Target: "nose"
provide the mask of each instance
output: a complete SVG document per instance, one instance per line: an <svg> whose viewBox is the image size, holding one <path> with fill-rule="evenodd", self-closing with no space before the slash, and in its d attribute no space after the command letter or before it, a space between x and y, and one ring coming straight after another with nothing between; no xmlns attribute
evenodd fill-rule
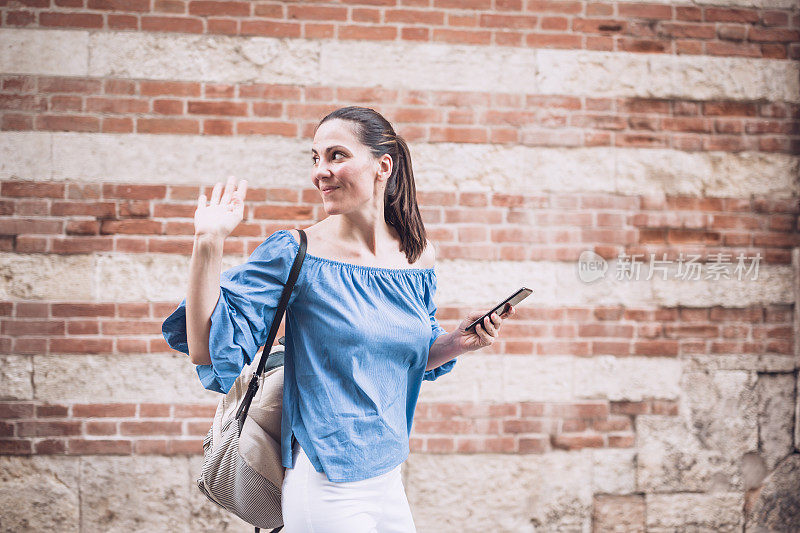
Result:
<svg viewBox="0 0 800 533"><path fill-rule="evenodd" d="M322 179L330 177L332 175L329 167L328 163L323 160L318 160L317 164L313 168L313 175L317 180Z"/></svg>

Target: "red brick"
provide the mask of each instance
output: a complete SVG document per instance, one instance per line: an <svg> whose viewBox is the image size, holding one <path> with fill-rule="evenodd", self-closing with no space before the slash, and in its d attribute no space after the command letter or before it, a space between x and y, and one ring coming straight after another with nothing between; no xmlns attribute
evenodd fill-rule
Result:
<svg viewBox="0 0 800 533"><path fill-rule="evenodd" d="M552 447L557 449L574 450L585 448L599 448L604 446L603 436L598 434L572 434L570 435L563 434L554 436L551 440Z"/></svg>
<svg viewBox="0 0 800 533"><path fill-rule="evenodd" d="M67 446L69 454L76 455L93 455L98 454L129 455L132 451L132 442L128 440L70 439Z"/></svg>
<svg viewBox="0 0 800 533"><path fill-rule="evenodd" d="M607 402L586 402L584 403L560 404L558 403L550 405L550 412L552 416L564 418L583 418L587 419L596 418L604 418L608 416L609 412L609 406Z"/></svg>
<svg viewBox="0 0 800 533"><path fill-rule="evenodd" d="M608 442L608 447L619 448L631 448L635 446L635 434L610 434L607 436Z"/></svg>
<svg viewBox="0 0 800 533"><path fill-rule="evenodd" d="M124 421L120 423L120 434L133 436L138 435L181 435L181 422L175 421Z"/></svg>
<svg viewBox="0 0 800 533"><path fill-rule="evenodd" d="M0 439L0 455L30 455L32 452L32 441L20 439Z"/></svg>
<svg viewBox="0 0 800 533"><path fill-rule="evenodd" d="M82 425L80 421L26 421L17 423L17 434L22 437L45 436L60 436L77 435L81 434L82 429Z"/></svg>
<svg viewBox="0 0 800 533"><path fill-rule="evenodd" d="M113 417L117 418L124 417L135 417L136 409L136 404L124 404L118 403L116 404L74 404L72 407L72 413L74 417L79 418L102 417Z"/></svg>
<svg viewBox="0 0 800 533"><path fill-rule="evenodd" d="M519 438L519 453L535 453L542 454L549 451L549 437L545 436L539 437L525 437Z"/></svg>
<svg viewBox="0 0 800 533"><path fill-rule="evenodd" d="M170 409L173 407L169 404L161 403L144 403L139 405L139 418L162 418L170 416Z"/></svg>
<svg viewBox="0 0 800 533"><path fill-rule="evenodd" d="M647 401L610 401L610 413L627 415L650 414L650 403Z"/></svg>
<svg viewBox="0 0 800 533"><path fill-rule="evenodd" d="M39 455L62 454L66 452L66 441L62 439L45 439L43 440L38 440L35 444L35 453Z"/></svg>
<svg viewBox="0 0 800 533"><path fill-rule="evenodd" d="M68 416L69 410L69 406L63 405L43 404L45 405L36 405L36 417L64 417Z"/></svg>

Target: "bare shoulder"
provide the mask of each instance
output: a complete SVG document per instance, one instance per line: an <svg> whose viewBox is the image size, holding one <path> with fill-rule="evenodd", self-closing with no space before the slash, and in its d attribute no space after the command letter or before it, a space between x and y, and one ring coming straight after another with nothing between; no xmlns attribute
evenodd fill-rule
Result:
<svg viewBox="0 0 800 533"><path fill-rule="evenodd" d="M294 238L297 243L301 243L301 237L299 231L295 229L290 229L286 231L289 231Z"/></svg>
<svg viewBox="0 0 800 533"><path fill-rule="evenodd" d="M435 268L436 254L435 248L432 242L428 238L426 247L417 261L418 268Z"/></svg>

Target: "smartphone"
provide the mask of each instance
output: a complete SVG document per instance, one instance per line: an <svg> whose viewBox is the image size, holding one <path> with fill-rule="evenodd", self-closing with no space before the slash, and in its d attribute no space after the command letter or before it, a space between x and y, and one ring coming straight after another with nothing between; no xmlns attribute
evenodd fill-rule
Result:
<svg viewBox="0 0 800 533"><path fill-rule="evenodd" d="M466 328L467 331L474 331L477 324L482 323L484 319L494 313L502 314L505 310L507 305L515 306L524 299L530 295L533 291L530 289L522 287L482 316L482 317L475 321Z"/></svg>

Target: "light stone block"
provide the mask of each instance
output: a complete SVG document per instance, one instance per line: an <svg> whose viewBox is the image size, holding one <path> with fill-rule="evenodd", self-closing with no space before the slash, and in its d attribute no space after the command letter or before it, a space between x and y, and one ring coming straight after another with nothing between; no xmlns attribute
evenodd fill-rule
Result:
<svg viewBox="0 0 800 533"><path fill-rule="evenodd" d="M637 489L642 492L661 492L727 490L733 491L742 489L743 482L739 459L726 458L720 451L709 448L696 437L693 430L682 417L654 415L638 415L636 419L636 442L638 447L637 464Z"/></svg>
<svg viewBox="0 0 800 533"><path fill-rule="evenodd" d="M585 450L574 452L556 451L543 455L467 454L457 455L425 454L412 454L404 465L407 475L404 483L418 532L459 531L470 532L493 531L536 532L543 531L588 532L591 525L592 491L590 480L592 475L591 455Z"/></svg>
<svg viewBox="0 0 800 533"><path fill-rule="evenodd" d="M204 389L188 356L175 352L166 354L77 355L59 355L35 356L33 361L35 394L35 400L53 403L75 402L80 403L150 402L165 403L217 403L222 396L218 393Z"/></svg>
<svg viewBox="0 0 800 533"><path fill-rule="evenodd" d="M8 29L3 32L4 71L65 75L88 74L95 77L124 77L229 83L250 82L364 87L375 86L398 89L457 91L495 91L498 86L509 92L602 97L650 97L676 99L760 99L800 102L799 67L794 62L771 59L548 49L433 43L283 39L247 36L193 35L174 33L128 32L106 31L102 32ZM35 60L53 52L57 58L40 67ZM383 69L365 68L377 57L384 58ZM408 58L413 58L413 68L408 68ZM75 56L63 57L65 49Z"/></svg>
<svg viewBox="0 0 800 533"><path fill-rule="evenodd" d="M485 277L486 262L476 260L440 260L437 265L438 286L435 298L437 306L456 305L483 309L495 304L499 294L506 294L520 286L528 286L536 291L524 304L546 307L615 305L645 307L674 306L709 307L718 305L732 307L793 303L791 267L780 265L760 265L757 279L699 280L661 279L659 275L648 281L643 274L639 280L617 279L617 259L610 261L606 277L590 283L584 283L578 278L577 264L546 261L492 261L493 277ZM1 253L0 258L0 297L7 299L26 299L96 301L174 301L176 306L185 295L190 257L174 254L136 254L98 253L91 255L54 255ZM223 259L223 270L245 262L247 255L227 256ZM470 284L471 290L463 291L464 284Z"/></svg>
<svg viewBox="0 0 800 533"><path fill-rule="evenodd" d="M52 134L48 132L4 132L0 133L0 179L26 180L30 179L37 180L52 179L52 156L51 149L53 145Z"/></svg>
<svg viewBox="0 0 800 533"><path fill-rule="evenodd" d="M719 57L694 55L644 54L577 50L539 49L536 55L537 82L535 88L540 94L569 94L595 97L611 97L632 96L646 98L687 99L760 99L797 101L800 97L800 84L797 65L791 66L788 61L757 60L735 57Z"/></svg>
<svg viewBox="0 0 800 533"><path fill-rule="evenodd" d="M31 356L19 355L0 355L0 400L29 400L33 398L32 369L33 371Z"/></svg>
<svg viewBox="0 0 800 533"><path fill-rule="evenodd" d="M322 40L284 39L253 36L192 35L173 33L103 31L91 33L88 44L90 52L89 75L96 77L116 77L232 83L250 83L255 82L277 84L319 85L331 82L320 77L320 52L323 47Z"/></svg>
<svg viewBox="0 0 800 533"><path fill-rule="evenodd" d="M22 74L68 76L86 76L88 72L89 46L89 32L76 30L38 29L13 29L5 28L0 30L0 72Z"/></svg>
<svg viewBox="0 0 800 533"><path fill-rule="evenodd" d="M667 4L681 7L686 6L710 6L733 7L747 7L771 9L791 9L796 5L793 0L652 0L647 3L656 4ZM621 3L639 3L639 0L617 0Z"/></svg>
<svg viewBox="0 0 800 533"><path fill-rule="evenodd" d="M503 355L500 362L503 368L503 381L492 383L485 380L486 385L495 389L505 402L536 401L568 401L574 398L573 393L573 386L576 370L581 364L580 358L569 356L550 355L546 356L510 355Z"/></svg>
<svg viewBox="0 0 800 533"><path fill-rule="evenodd" d="M69 457L33 456L35 457L0 456L0 531L6 532L49 531L57 531L61 533L76 533L80 532L79 485L79 458Z"/></svg>
<svg viewBox="0 0 800 533"><path fill-rule="evenodd" d="M653 357L632 357L594 356L590 358L577 358L575 362L575 380L573 389L575 397L583 399L598 399L640 401L647 398L676 399L680 396L681 361L675 358Z"/></svg>
<svg viewBox="0 0 800 533"><path fill-rule="evenodd" d="M19 299L42 300L71 300L83 301L97 297L94 285L94 259L89 255L56 255L5 253L0 253L0 299L5 300Z"/></svg>
<svg viewBox="0 0 800 533"><path fill-rule="evenodd" d="M422 381L418 402L502 402L502 388L498 386L502 381L503 372L502 363L498 355L486 354L467 353L459 356L452 370L433 381Z"/></svg>
<svg viewBox="0 0 800 533"><path fill-rule="evenodd" d="M744 501L743 493L727 493L699 494L683 493L681 494L649 494L645 495L646 505L646 523L648 533L671 533L677 530L710 533L742 532L743 517L742 512Z"/></svg>
<svg viewBox="0 0 800 533"><path fill-rule="evenodd" d="M592 533L645 533L645 501L642 495L621 496L600 494L595 496L595 503L593 515Z"/></svg>
<svg viewBox="0 0 800 533"><path fill-rule="evenodd" d="M758 404L756 390L757 374L738 371L719 371L712 374L700 373L685 373L681 385L685 393L681 407L688 417L695 436L705 448L720 451L724 457L739 462L745 453L758 450Z"/></svg>
<svg viewBox="0 0 800 533"><path fill-rule="evenodd" d="M125 531L188 531L187 524L190 514L190 478L188 470L188 460L184 457L138 456L118 457L114 456L83 456L81 460L80 474L81 492L81 512L82 530L87 531L120 532Z"/></svg>
<svg viewBox="0 0 800 533"><path fill-rule="evenodd" d="M768 471L774 470L778 463L793 451L793 416L796 404L795 397L796 379L794 373L788 374L759 374L756 386L759 449L764 459Z"/></svg>
<svg viewBox="0 0 800 533"><path fill-rule="evenodd" d="M795 368L795 361L794 356L781 354L686 354L679 357L684 363L686 372L711 372L721 370L737 370L755 372L770 372L783 373L792 372Z"/></svg>
<svg viewBox="0 0 800 533"><path fill-rule="evenodd" d="M174 301L176 307L186 295L188 285L190 257L172 254L115 254L96 254L96 286L104 301L124 302L129 301L135 302L148 301ZM222 271L247 261L247 256L243 254L239 256L223 256L221 267Z"/></svg>
<svg viewBox="0 0 800 533"><path fill-rule="evenodd" d="M636 471L637 449L596 448L591 450L593 467L592 474L592 492L596 494L600 493L621 495L637 493L636 480Z"/></svg>
<svg viewBox="0 0 800 533"><path fill-rule="evenodd" d="M197 185L213 186L216 181L223 181L228 174L246 178L250 187L312 187L309 162L310 141L276 136L195 136L164 134L89 134L77 132L52 133L52 172L54 180L79 180L91 182L107 182ZM29 175L36 179L37 175L30 171Z"/></svg>
<svg viewBox="0 0 800 533"><path fill-rule="evenodd" d="M672 195L747 198L754 194L782 198L790 198L797 189L797 177L800 173L800 158L785 154L758 152L692 152L655 148L646 150L621 147L556 147L506 146L471 143L412 143L411 150L417 189L483 191L532 194L553 193L604 193L630 195ZM290 139L278 136L244 136L224 138L161 134L107 134L72 132L0 132L0 153L14 154L0 161L0 178L13 179L100 182L211 185L229 174L246 177L252 187L313 188L307 160L310 143L305 139Z"/></svg>

